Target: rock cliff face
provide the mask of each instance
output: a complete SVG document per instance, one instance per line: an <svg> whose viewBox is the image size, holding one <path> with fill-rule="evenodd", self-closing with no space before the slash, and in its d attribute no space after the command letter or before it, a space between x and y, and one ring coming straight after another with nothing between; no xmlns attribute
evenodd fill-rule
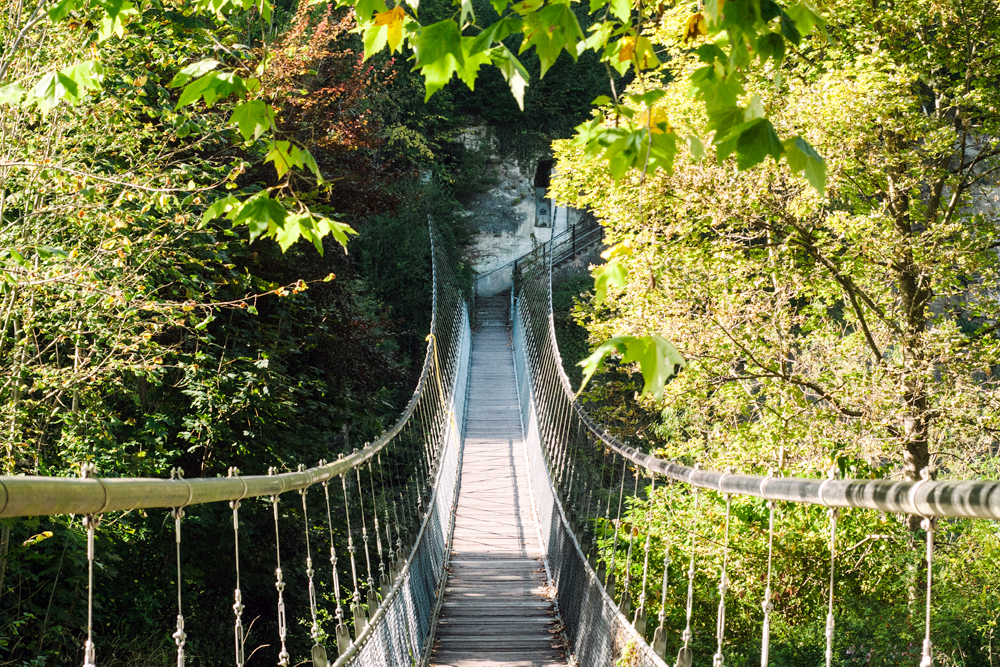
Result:
<svg viewBox="0 0 1000 667"><path fill-rule="evenodd" d="M484 126L467 130L459 139L469 148L480 151L487 163L486 168L496 183L487 191L471 198L465 210L476 235L476 242L469 258L474 269L481 275L502 267L565 230L579 219L580 213L566 207L553 207L544 196L552 161L545 156L530 164L523 164L514 158L500 158L495 141ZM484 287L487 292L494 291L494 282L499 292L509 280L509 270Z"/></svg>

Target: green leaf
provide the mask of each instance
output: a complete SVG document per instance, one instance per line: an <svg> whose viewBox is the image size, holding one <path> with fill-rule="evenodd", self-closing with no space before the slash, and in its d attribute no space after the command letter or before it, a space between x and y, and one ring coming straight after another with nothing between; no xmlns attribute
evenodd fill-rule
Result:
<svg viewBox="0 0 1000 667"><path fill-rule="evenodd" d="M13 258L17 264L23 267L29 266L29 264L22 254L16 250L10 249L10 253Z"/></svg>
<svg viewBox="0 0 1000 667"><path fill-rule="evenodd" d="M240 205L240 200L233 196L228 196L212 203L205 211L202 218L202 226L213 220L225 214L228 214Z"/></svg>
<svg viewBox="0 0 1000 667"><path fill-rule="evenodd" d="M213 70L221 64L219 61L212 59L207 59L192 64L182 69L176 74L168 85L168 87L180 87L185 85L191 80L202 76L208 72Z"/></svg>
<svg viewBox="0 0 1000 667"><path fill-rule="evenodd" d="M704 158L705 152L704 146L701 140L698 136L692 134L687 136L688 147L693 159L697 162L699 162Z"/></svg>
<svg viewBox="0 0 1000 667"><path fill-rule="evenodd" d="M481 33L474 38L469 50L470 53L476 53L489 50L496 43L498 43L510 35L520 31L522 27L522 22L518 16L510 15L499 20L486 27Z"/></svg>
<svg viewBox="0 0 1000 667"><path fill-rule="evenodd" d="M717 150L717 157L720 162L736 150L736 141L739 135L732 133L733 128L742 125L746 118L746 110L738 106L734 106L718 110L709 114L709 120L708 129L715 133L713 141Z"/></svg>
<svg viewBox="0 0 1000 667"><path fill-rule="evenodd" d="M229 122L237 125L242 136L247 141L259 139L274 123L274 110L262 100L253 100L239 105L235 107Z"/></svg>
<svg viewBox="0 0 1000 667"><path fill-rule="evenodd" d="M268 197L266 193L253 196L236 209L232 218L235 225L246 224L249 230L251 242L262 235L275 234L279 228L283 228L287 214L285 207L275 200Z"/></svg>
<svg viewBox="0 0 1000 667"><path fill-rule="evenodd" d="M637 104L641 104L647 107L653 107L666 93L666 91L662 89L653 89L641 94L629 94L624 96Z"/></svg>
<svg viewBox="0 0 1000 667"><path fill-rule="evenodd" d="M610 13L617 18L623 23L628 23L631 16L631 0L610 0ZM591 12L593 12L593 0L591 1Z"/></svg>
<svg viewBox="0 0 1000 667"><path fill-rule="evenodd" d="M5 86L0 87L0 104L5 104L16 105L20 104L27 92L23 87L16 83L12 83Z"/></svg>
<svg viewBox="0 0 1000 667"><path fill-rule="evenodd" d="M758 118L743 125L736 143L737 165L740 170L745 170L762 162L769 155L777 162L785 150L770 121L765 118Z"/></svg>
<svg viewBox="0 0 1000 667"><path fill-rule="evenodd" d="M541 77L553 65L564 48L575 61L577 57L577 43L583 40L584 36L572 7L566 4L549 4L540 10L526 15L524 25L524 39L520 48L520 54L533 45L541 64Z"/></svg>
<svg viewBox="0 0 1000 667"><path fill-rule="evenodd" d="M255 4L264 22L269 23L271 22L271 17L273 9L273 4L268 0L260 0Z"/></svg>
<svg viewBox="0 0 1000 667"><path fill-rule="evenodd" d="M595 372L602 367L605 359L610 354L617 353L621 355L623 363L639 363L644 380L643 393L651 395L658 399L662 398L663 388L667 382L686 366L686 362L671 342L656 334L648 336L616 336L599 345L591 355L579 363L583 370L583 379L580 390L581 393Z"/></svg>
<svg viewBox="0 0 1000 667"><path fill-rule="evenodd" d="M105 9L106 14L101 20L101 27L98 42L104 41L115 35L121 38L124 34L124 26L123 17L129 15L139 15L133 4L127 0L98 0L98 3Z"/></svg>
<svg viewBox="0 0 1000 667"><path fill-rule="evenodd" d="M830 40L826 30L826 21L811 7L805 2L800 2L787 9L787 15L794 24L797 31L802 35L806 35L816 27L826 40Z"/></svg>
<svg viewBox="0 0 1000 667"><path fill-rule="evenodd" d="M707 112L711 114L717 111L728 110L736 105L739 97L743 92L743 87L736 74L720 76L715 65L708 65L693 72L690 78L691 84L688 94L704 103Z"/></svg>
<svg viewBox="0 0 1000 667"><path fill-rule="evenodd" d="M620 258L615 257L610 260L605 264L597 267L593 271L595 282L595 294L594 301L595 305L600 305L605 301L607 294L608 288L613 285L621 289L625 287L627 280L627 270L623 265Z"/></svg>
<svg viewBox="0 0 1000 667"><path fill-rule="evenodd" d="M745 112L745 120L748 121L765 117L766 113L761 99L758 94L753 94L750 100L750 102Z"/></svg>
<svg viewBox="0 0 1000 667"><path fill-rule="evenodd" d="M780 21L780 27L782 35L789 41L796 45L800 44L801 38L801 34L793 20L792 20L787 13L782 15Z"/></svg>
<svg viewBox="0 0 1000 667"><path fill-rule="evenodd" d="M279 178L281 178L294 166L302 166L301 159L297 153L294 156L290 151L290 141L269 141L267 144L269 150L265 158L265 162L269 161L273 162Z"/></svg>
<svg viewBox="0 0 1000 667"><path fill-rule="evenodd" d="M322 238L328 235L333 235L336 241L347 251L348 234L357 234L349 225L321 216L315 216L310 210L287 215L281 223L268 231L268 236L272 236L278 243L283 253L301 238L311 241L321 256L324 252Z"/></svg>
<svg viewBox="0 0 1000 667"><path fill-rule="evenodd" d="M36 251L41 259L51 259L54 257L60 259L64 259L69 256L67 252L61 248L50 246L41 245L36 247Z"/></svg>
<svg viewBox="0 0 1000 667"><path fill-rule="evenodd" d="M348 0L339 4L346 5L354 4L355 13L359 24L367 24L375 13L388 10L384 0L359 0L355 3Z"/></svg>
<svg viewBox="0 0 1000 667"><path fill-rule="evenodd" d="M232 94L245 95L259 87L259 82L255 79L245 80L234 73L222 73L213 71L186 85L183 90L175 108L177 109L197 101L200 98L204 99L206 106L210 107L218 100L223 99Z"/></svg>
<svg viewBox="0 0 1000 667"><path fill-rule="evenodd" d="M460 18L459 23L463 28L469 24L469 18L471 17L473 23L475 23L475 14L472 2L472 0L460 0Z"/></svg>
<svg viewBox="0 0 1000 667"><path fill-rule="evenodd" d="M364 60L369 59L372 55L381 51L385 46L388 40L389 26L372 23L365 26L363 35L364 53Z"/></svg>
<svg viewBox="0 0 1000 667"><path fill-rule="evenodd" d="M783 142L789 166L794 173L802 175L818 193L823 194L825 190L826 180L826 162L803 137L796 137Z"/></svg>
<svg viewBox="0 0 1000 667"><path fill-rule="evenodd" d="M303 235L303 224L311 225L312 217L307 212L288 215L281 226L275 230L275 239L278 243L283 253L296 242ZM320 242L318 249L322 255L322 246Z"/></svg>
<svg viewBox="0 0 1000 667"><path fill-rule="evenodd" d="M302 167L307 168L316 176L318 183L322 184L324 181L320 170L314 156L305 148L294 147L292 152L295 152Z"/></svg>
<svg viewBox="0 0 1000 667"><path fill-rule="evenodd" d="M48 15L52 21L60 21L64 19L73 11L79 8L82 3L82 0L59 0L56 5L48 10Z"/></svg>
<svg viewBox="0 0 1000 667"><path fill-rule="evenodd" d="M584 48L603 54L606 59L610 59L618 53L613 47L608 44L610 39L614 36L623 32L613 21L602 21L590 26L587 31L591 33L584 42ZM578 44L577 48L579 53L580 46Z"/></svg>
<svg viewBox="0 0 1000 667"><path fill-rule="evenodd" d="M104 72L103 67L96 61L91 60L44 75L29 92L25 104L35 103L41 111L45 112L53 108L63 100L72 103L80 101L88 90L99 90Z"/></svg>
<svg viewBox="0 0 1000 667"><path fill-rule="evenodd" d="M785 53L785 41L782 35L775 33L767 33L759 38L757 44L757 53L762 63L772 58L775 62L779 63L783 60Z"/></svg>
<svg viewBox="0 0 1000 667"><path fill-rule="evenodd" d="M650 173L658 169L662 169L669 174L672 173L673 162L677 152L677 134L671 130L665 132L661 122L659 131L652 130L645 135L644 140L649 142L648 159L645 164L647 169ZM639 150L639 156L645 155L644 147ZM644 165L640 163L636 166L641 169Z"/></svg>
<svg viewBox="0 0 1000 667"><path fill-rule="evenodd" d="M424 77L426 89L425 103L438 90L446 84L457 70L465 65L460 33L457 25L451 18L418 29L410 38L410 43L415 52L416 66Z"/></svg>
<svg viewBox="0 0 1000 667"><path fill-rule="evenodd" d="M527 71L520 62L506 46L501 44L492 52L492 61L500 70L508 84L521 110L524 111L524 93L529 75Z"/></svg>
<svg viewBox="0 0 1000 667"><path fill-rule="evenodd" d="M347 224L328 218L324 217L319 220L318 228L320 232L332 234L344 249L346 255L347 247L348 235L355 235L358 233Z"/></svg>
<svg viewBox="0 0 1000 667"><path fill-rule="evenodd" d="M200 322L195 326L195 330L202 330L206 329L208 325L216 319L215 316L209 313L204 320Z"/></svg>

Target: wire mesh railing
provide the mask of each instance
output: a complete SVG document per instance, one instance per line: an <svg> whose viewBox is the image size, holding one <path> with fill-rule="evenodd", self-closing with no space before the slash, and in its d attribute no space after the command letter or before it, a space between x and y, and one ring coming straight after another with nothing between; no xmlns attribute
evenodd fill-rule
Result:
<svg viewBox="0 0 1000 667"><path fill-rule="evenodd" d="M767 522L766 588L758 610L763 611L759 647L762 665L767 666L773 601L775 507L778 501L828 508L825 532L828 560L823 568L826 619L822 633L827 667L832 664L836 632L834 600L837 581L837 524L843 507L923 517L924 556L926 608L921 610L923 635L918 658L922 667L932 665L931 606L935 517L1000 519L1000 481L931 481L928 474L918 481L839 479L835 469L824 480L701 470L652 456L620 441L595 422L575 398L557 346L551 300L553 258L560 256L560 248L545 246L523 261L514 277L514 349L534 498L570 648L580 665L666 666L668 642L678 650L675 666L689 667L694 657L692 615L698 596L714 588L715 637L700 639L700 649L714 649L712 665L721 667L726 661L726 607L734 603L730 592L732 499L739 496L765 498ZM718 574L708 583L703 569L696 566L696 554L704 541L693 525L686 529L686 594L675 602L681 609L680 627L667 628L669 549L651 550L651 512L636 514L630 510L653 497L655 489L675 483L686 484L697 517L700 490L718 493L721 510L712 540ZM659 608L659 624L650 613ZM666 640L671 629L678 635Z"/></svg>
<svg viewBox="0 0 1000 667"><path fill-rule="evenodd" d="M490 296L507 290L512 283L513 278L524 264L533 262L539 253L544 253L553 248L555 252L553 264L557 267L598 244L602 241L604 229L592 216L588 215L581 220L531 251L502 265L476 275L474 285L474 296Z"/></svg>
<svg viewBox="0 0 1000 667"><path fill-rule="evenodd" d="M442 262L432 236L433 296L431 326L423 367L415 392L397 422L374 442L334 461L284 474L272 469L268 475L242 476L233 468L227 477L185 479L176 468L170 479L100 478L92 466L83 465L81 479L28 476L0 476L0 517L82 515L87 534L88 606L84 666L96 666L94 589L95 535L108 513L151 508L170 508L175 538L177 616L174 634L178 667L185 665L187 641L182 570L184 508L209 503L228 503L232 516L234 658L238 667L246 663L248 623L243 619L245 586L240 579L240 559L269 557L260 551L250 554L240 539L240 505L249 498L264 497L273 509L275 536L273 602L278 614L278 665L301 664L303 656L291 656L286 644L291 627L285 601L288 568L303 568L310 608L290 610L307 621L312 647L308 658L315 665L399 666L416 664L425 654L442 581L452 526L471 343L468 308L446 262ZM283 554L278 536L284 530L279 504L294 490L299 493L305 553ZM319 596L313 549L329 548L329 584L333 590ZM336 661L328 656L319 617L333 617ZM320 598L333 601L333 610L320 610ZM325 534L325 544L315 544Z"/></svg>

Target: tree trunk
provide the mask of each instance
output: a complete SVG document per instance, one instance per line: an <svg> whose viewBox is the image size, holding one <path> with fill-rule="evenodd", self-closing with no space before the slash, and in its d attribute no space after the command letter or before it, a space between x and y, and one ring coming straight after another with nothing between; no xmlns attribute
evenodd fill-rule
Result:
<svg viewBox="0 0 1000 667"><path fill-rule="evenodd" d="M901 242L893 262L900 298L900 323L903 329L901 342L902 362L901 374L902 408L900 436L903 452L904 471L907 479L914 481L920 480L922 471L930 465L929 445L932 414L926 382L928 361L924 349L927 310L933 294L928 276L914 258L911 240L921 232L913 229L910 218L909 195L895 187L894 179L889 175L889 207ZM908 523L912 534L920 529L921 516L910 516Z"/></svg>

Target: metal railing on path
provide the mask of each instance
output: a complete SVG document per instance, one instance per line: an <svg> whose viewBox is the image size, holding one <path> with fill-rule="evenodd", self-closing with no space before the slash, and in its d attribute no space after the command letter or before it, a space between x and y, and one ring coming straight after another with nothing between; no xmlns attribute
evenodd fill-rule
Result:
<svg viewBox="0 0 1000 667"><path fill-rule="evenodd" d="M612 665L623 659L630 666L665 666L666 632L663 610L667 588L667 565L664 561L659 626L647 625L647 611L659 586L647 580L651 552L648 532L633 540L634 524L624 536L623 497L638 499L641 490L651 491L658 479L663 483L680 482L697 489L716 491L725 502L725 519L722 564L718 584L718 615L713 666L721 667L724 661L730 525L730 498L735 495L764 498L770 511L770 533L773 541L775 500L829 508L829 598L826 622L826 665L831 665L835 631L834 604L837 518L843 507L922 516L926 539L926 614L921 666L932 665L931 599L934 517L1000 519L1000 481L931 481L927 475L917 482L879 479L838 479L833 469L826 479L766 476L702 470L652 456L618 440L591 418L574 394L557 346L552 306L552 259L562 254L557 242L522 260L514 277L513 329L521 405L525 417L526 445L532 468L532 488L571 650L581 665ZM689 667L692 659L692 599L695 588L695 534L692 527L686 616L688 625L681 634L677 667ZM761 665L767 665L772 599L770 545L769 550ZM636 562L642 562L642 580L636 600L631 597L636 581L629 581L634 549ZM625 581L614 580L625 559Z"/></svg>
<svg viewBox="0 0 1000 667"><path fill-rule="evenodd" d="M301 567L308 583L313 665L329 665L322 639L310 539L319 526L328 534L333 610L338 666L383 667L422 664L428 656L430 631L441 597L454 518L471 342L468 308L431 242L434 284L432 323L423 368L415 393L397 423L373 443L331 463L287 473L244 477L156 480L99 478L88 468L84 479L0 477L0 516L83 514L88 536L88 629L84 667L96 665L93 606L95 537L103 514L140 508L171 508L176 539L178 614L174 636L179 667L184 665L186 639L181 562L184 507L228 501L233 516L234 626L235 664L243 667L246 633L240 579L240 501L253 497L268 497L274 513L276 581L268 590L278 611L278 665L300 664L302 656L289 655L279 530L281 495L297 490L301 495L305 553L285 554L285 570ZM898 481L788 478L706 471L651 456L616 439L592 419L574 396L556 342L551 291L553 266L575 254L578 238L562 235L512 267L514 357L532 496L571 653L582 667L666 667L667 629L663 612L667 589L667 561L664 557L662 588L650 580L651 533L626 524L628 499L651 493L657 483L690 485L697 506L698 489L715 491L724 499L725 521L722 531L713 667L725 663L731 498L736 495L764 498L770 511L767 587L763 602L761 665L768 662L775 501L828 507L829 585L825 636L827 667L832 664L835 630L834 603L837 524L840 508L857 508L923 516L926 539L926 615L921 667L932 665L931 612L934 517L1000 518L1000 483L992 481ZM691 667L696 533L692 526L687 580L686 626L680 634L676 667ZM308 493L322 488L321 521L310 524ZM342 538L335 535L334 516L347 525ZM661 609L657 628L648 617L655 607Z"/></svg>
<svg viewBox="0 0 1000 667"><path fill-rule="evenodd" d="M439 260L432 233L431 244L433 287L431 327L422 370L415 392L397 422L375 441L337 460L297 471L245 477L230 469L230 477L185 479L175 472L172 479L102 478L85 465L83 479L18 476L0 477L0 517L82 514L88 534L88 631L85 647L85 667L93 667L98 658L93 635L94 537L104 514L141 508L171 508L177 545L177 627L173 635L177 648L178 667L184 666L186 642L181 569L183 508L206 503L229 503L233 515L234 619L234 654L237 667L244 665L247 628L242 619L244 591L240 590L239 561L248 556L239 539L239 502L252 497L269 497L273 508L276 539L279 532L279 504L284 493L300 492L307 553L282 554L277 541L275 554L253 553L254 558L275 558L277 579L270 593L278 610L279 665L301 664L302 656L291 656L286 647L288 626L283 592L287 584L281 568L303 567L308 579L313 665L324 667L331 661L321 643L310 533L327 533L334 609L337 666L407 666L426 653L451 536L471 344L468 309L447 265ZM307 498L310 489L319 492L323 499L311 503L325 511L325 520L310 525ZM335 534L334 519L346 523L346 542Z"/></svg>
<svg viewBox="0 0 1000 667"><path fill-rule="evenodd" d="M603 238L604 229L594 218L588 215L562 232L525 254L495 268L476 274L474 284L474 302L477 296L489 296L509 289L515 276L526 262L535 262L538 256L554 249L553 264L558 267L585 251L600 243Z"/></svg>

